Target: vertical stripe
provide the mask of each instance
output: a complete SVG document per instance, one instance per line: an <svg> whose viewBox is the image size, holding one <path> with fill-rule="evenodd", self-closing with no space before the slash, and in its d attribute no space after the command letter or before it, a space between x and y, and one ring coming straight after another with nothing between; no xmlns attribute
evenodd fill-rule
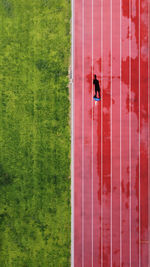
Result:
<svg viewBox="0 0 150 267"><path fill-rule="evenodd" d="M92 225L91 223L92 229L91 229L92 231L92 267L93 267L93 99L92 101L92 195L91 193L92 199ZM91 100L93 97L93 0L92 1L92 95Z"/></svg>
<svg viewBox="0 0 150 267"><path fill-rule="evenodd" d="M150 0L148 0L148 242L148 267L150 267L150 112L149 114L150 110Z"/></svg>
<svg viewBox="0 0 150 267"><path fill-rule="evenodd" d="M121 92L122 88L122 67L121 69L122 63L122 0L120 0L120 266L122 266L122 168L122 148L121 144L122 140L121 134L122 128L122 109L121 111L122 103L122 96Z"/></svg>
<svg viewBox="0 0 150 267"><path fill-rule="evenodd" d="M74 109L74 103L75 99L74 94L74 35L74 0L71 1L72 20L72 26L71 24L72 30L71 49L71 76L72 81L71 88L72 90L71 95L71 99L72 103L71 104L71 267L74 267L74 229L74 114L75 116Z"/></svg>
<svg viewBox="0 0 150 267"><path fill-rule="evenodd" d="M111 98L111 108L110 112L111 116L111 176L110 174L111 180L111 197L110 201L111 199L110 207L111 205L110 212L111 213L110 216L111 223L110 221L111 235L110 239L111 245L110 243L111 251L111 264L110 266L112 267L112 0L110 0L110 16L111 14L110 18L111 22L110 20L111 28L110 30L111 34L111 39L110 37L111 41L111 94L110 92Z"/></svg>
<svg viewBox="0 0 150 267"><path fill-rule="evenodd" d="M150 26L149 28L150 22L150 1L148 0L148 241L149 239L148 248L148 267L150 267Z"/></svg>
<svg viewBox="0 0 150 267"><path fill-rule="evenodd" d="M84 267L84 0L82 0L82 267Z"/></svg>
<svg viewBox="0 0 150 267"><path fill-rule="evenodd" d="M140 36L140 0L139 1L139 267L141 266L141 223L140 219L141 215L141 209L140 207L141 203L140 199L141 200L140 184L141 180L140 182L141 179L140 178L140 101L141 103L140 98L140 81L141 81L140 77L141 79L140 74L140 48L141 43Z"/></svg>
<svg viewBox="0 0 150 267"><path fill-rule="evenodd" d="M131 237L131 212L132 208L131 197L131 168L132 170L131 161L131 40L132 36L131 29L131 15L132 17L131 8L132 8L131 4L131 0L129 0L129 235L130 245L129 243L130 251L130 267L132 266L132 254Z"/></svg>
<svg viewBox="0 0 150 267"><path fill-rule="evenodd" d="M103 266L103 97L102 99L103 93L102 95L103 91L103 0L101 0L101 267Z"/></svg>

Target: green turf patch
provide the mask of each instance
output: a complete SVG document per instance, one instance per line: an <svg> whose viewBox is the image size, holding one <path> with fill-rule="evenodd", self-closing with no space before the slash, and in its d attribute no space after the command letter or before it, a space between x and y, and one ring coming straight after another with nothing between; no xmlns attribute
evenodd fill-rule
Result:
<svg viewBox="0 0 150 267"><path fill-rule="evenodd" d="M70 53L70 26L71 8L69 0L0 0L0 107L0 266L23 267L36 267L40 266L65 267L70 266L70 217L71 213L70 204L70 138L69 115L70 108L68 84L68 72Z"/></svg>

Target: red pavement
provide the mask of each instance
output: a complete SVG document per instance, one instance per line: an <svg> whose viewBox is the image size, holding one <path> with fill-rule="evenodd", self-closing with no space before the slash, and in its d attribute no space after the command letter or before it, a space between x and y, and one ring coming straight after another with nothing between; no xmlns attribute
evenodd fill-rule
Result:
<svg viewBox="0 0 150 267"><path fill-rule="evenodd" d="M149 84L148 77L149 73L148 40L148 0L74 0L74 267L81 267L132 267L150 267L149 257L148 210L148 190L149 186L148 175L148 161L149 141L148 120L150 108L149 103ZM100 83L102 99L99 103L93 101L94 90L93 81L93 74L97 74Z"/></svg>

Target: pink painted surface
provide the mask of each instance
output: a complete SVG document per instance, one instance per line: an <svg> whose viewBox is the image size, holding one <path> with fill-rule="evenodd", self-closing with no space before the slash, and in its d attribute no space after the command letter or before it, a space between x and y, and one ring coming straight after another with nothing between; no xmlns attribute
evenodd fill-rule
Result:
<svg viewBox="0 0 150 267"><path fill-rule="evenodd" d="M149 89L148 77L148 0L135 0L129 1L121 0L74 0L75 4L74 13L74 112L74 189L75 196L74 201L74 267L95 267L99 266L124 267L149 267L148 258L148 247L149 243L148 228L148 144L148 108ZM100 102L93 102L93 74L97 74L101 89L102 98Z"/></svg>

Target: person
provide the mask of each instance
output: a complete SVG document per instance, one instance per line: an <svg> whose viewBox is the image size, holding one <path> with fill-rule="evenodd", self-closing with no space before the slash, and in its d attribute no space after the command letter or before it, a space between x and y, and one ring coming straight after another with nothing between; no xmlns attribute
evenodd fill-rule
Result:
<svg viewBox="0 0 150 267"><path fill-rule="evenodd" d="M96 77L96 75L94 75L95 79L94 77L93 84L95 84L95 93L94 97L97 98L97 92L99 95L99 99L100 97L100 89L99 82Z"/></svg>

